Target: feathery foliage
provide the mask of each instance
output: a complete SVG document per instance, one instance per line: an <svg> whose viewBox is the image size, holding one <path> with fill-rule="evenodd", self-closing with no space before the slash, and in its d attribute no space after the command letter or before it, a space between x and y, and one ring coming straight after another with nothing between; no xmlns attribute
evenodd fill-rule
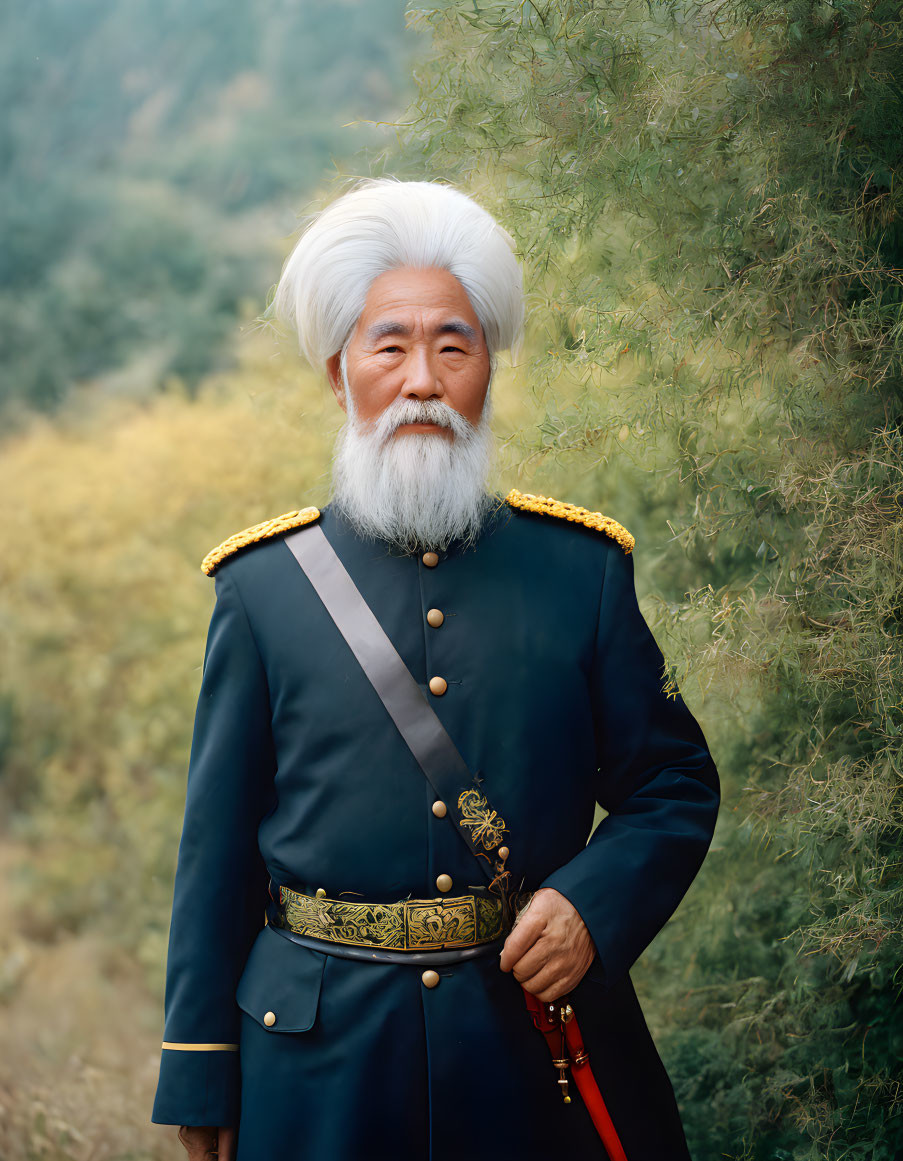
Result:
<svg viewBox="0 0 903 1161"><path fill-rule="evenodd" d="M638 570L657 569L650 620L712 742L727 791L716 841L696 886L639 971L697 1158L893 1159L903 1138L900 1084L901 828L900 792L903 673L900 657L903 487L903 417L900 404L903 29L899 5L885 0L656 0L462 1L408 13L433 38L434 58L418 73L419 95L401 131L406 169L476 186L511 229L530 268L532 350L524 378L545 405L545 417L521 444L525 464L572 498L611 511L638 535Z"/></svg>

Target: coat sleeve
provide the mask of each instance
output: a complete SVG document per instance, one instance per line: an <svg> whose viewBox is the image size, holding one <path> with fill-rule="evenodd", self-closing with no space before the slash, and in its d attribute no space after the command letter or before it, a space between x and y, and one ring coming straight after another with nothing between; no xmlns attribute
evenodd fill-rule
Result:
<svg viewBox="0 0 903 1161"><path fill-rule="evenodd" d="M581 852L541 883L557 890L572 902L590 931L608 986L624 974L672 914L697 873L711 843L720 800L719 777L701 729L678 692L665 693L662 654L639 608L635 592L633 557L612 545L607 552L590 684L598 763L596 799L608 811Z"/></svg>
<svg viewBox="0 0 903 1161"><path fill-rule="evenodd" d="M266 676L237 586L226 569L216 574L216 601L209 628L189 762L184 820L178 856L166 975L164 1044L152 1119L155 1123L189 1125L230 1125L238 1122L239 1082L237 983L252 942L264 923L267 875L257 842L258 825L272 800L275 756Z"/></svg>

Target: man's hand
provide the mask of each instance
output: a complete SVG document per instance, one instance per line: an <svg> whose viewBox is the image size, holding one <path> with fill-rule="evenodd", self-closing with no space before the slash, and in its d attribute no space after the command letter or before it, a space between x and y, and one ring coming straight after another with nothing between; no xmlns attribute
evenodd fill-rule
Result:
<svg viewBox="0 0 903 1161"><path fill-rule="evenodd" d="M529 905L516 922L503 947L499 964L503 971L510 971L526 990L543 1002L552 1002L573 989L580 981L594 959L595 949L590 934L575 908L562 894L552 888L542 888L535 893Z"/></svg>
<svg viewBox="0 0 903 1161"><path fill-rule="evenodd" d="M215 1127L181 1126L179 1130L179 1138L188 1153L188 1161L235 1161L235 1129L231 1127Z"/></svg>

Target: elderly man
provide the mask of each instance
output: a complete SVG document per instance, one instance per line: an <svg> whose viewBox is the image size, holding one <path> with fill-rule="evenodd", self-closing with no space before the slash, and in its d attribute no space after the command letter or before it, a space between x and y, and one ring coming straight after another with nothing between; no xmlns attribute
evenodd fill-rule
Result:
<svg viewBox="0 0 903 1161"><path fill-rule="evenodd" d="M490 491L489 387L496 353L515 343L522 319L521 279L508 234L469 197L442 184L365 182L321 212L302 235L285 266L273 306L297 328L302 350L328 379L347 418L336 448L331 503L288 512L230 537L203 560L217 587L192 742L168 959L165 1042L153 1120L177 1126L191 1156L246 1161L498 1161L561 1157L670 1161L689 1157L673 1092L643 1019L627 970L679 904L709 848L719 801L718 775L701 730L678 692L664 688L663 658L636 604L631 534L609 516L548 498ZM592 832L596 802L608 813Z"/></svg>

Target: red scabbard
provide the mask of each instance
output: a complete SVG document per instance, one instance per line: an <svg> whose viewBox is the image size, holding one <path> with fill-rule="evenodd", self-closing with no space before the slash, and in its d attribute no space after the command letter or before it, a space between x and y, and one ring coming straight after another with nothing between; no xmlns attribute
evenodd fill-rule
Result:
<svg viewBox="0 0 903 1161"><path fill-rule="evenodd" d="M566 997L562 997L553 1003L543 1003L530 993L522 989L535 1027L543 1034L552 1055L553 1065L559 1070L559 1081L565 1101L569 1103L566 1074L569 1070L608 1155L610 1161L627 1161L626 1155L592 1072L576 1017Z"/></svg>

